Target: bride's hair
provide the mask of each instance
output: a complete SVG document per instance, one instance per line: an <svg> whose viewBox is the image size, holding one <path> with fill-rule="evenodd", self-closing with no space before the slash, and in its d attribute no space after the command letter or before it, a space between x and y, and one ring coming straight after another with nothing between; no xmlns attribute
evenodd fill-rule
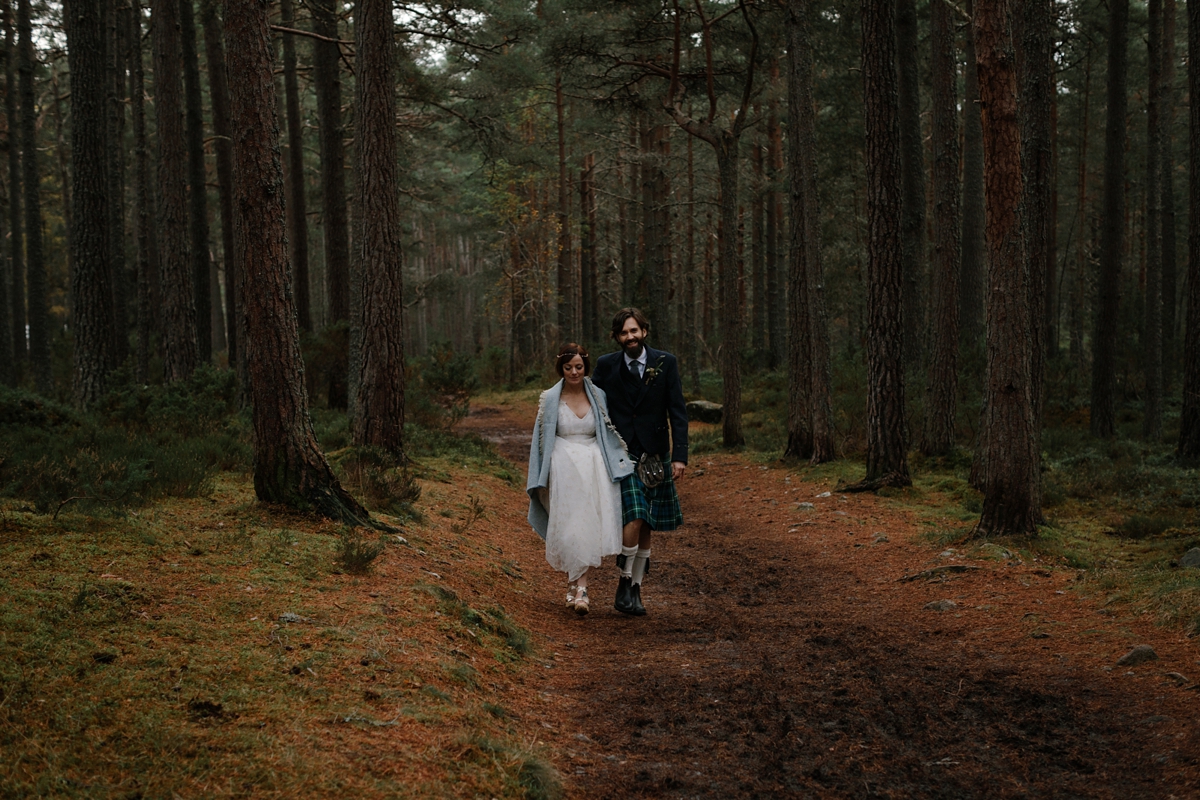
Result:
<svg viewBox="0 0 1200 800"><path fill-rule="evenodd" d="M561 348L555 363L555 371L561 378L564 374L564 368L566 364L572 360L575 356L579 356L582 360L584 365L584 376L590 375L591 369L590 357L587 351L581 345L574 343L568 343Z"/></svg>

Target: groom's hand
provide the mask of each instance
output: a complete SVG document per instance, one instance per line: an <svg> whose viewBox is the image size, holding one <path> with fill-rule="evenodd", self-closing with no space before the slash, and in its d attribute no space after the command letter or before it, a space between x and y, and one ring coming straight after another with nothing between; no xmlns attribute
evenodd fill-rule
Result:
<svg viewBox="0 0 1200 800"><path fill-rule="evenodd" d="M686 464L678 461L673 461L671 464L673 480L678 480L684 475L686 468Z"/></svg>

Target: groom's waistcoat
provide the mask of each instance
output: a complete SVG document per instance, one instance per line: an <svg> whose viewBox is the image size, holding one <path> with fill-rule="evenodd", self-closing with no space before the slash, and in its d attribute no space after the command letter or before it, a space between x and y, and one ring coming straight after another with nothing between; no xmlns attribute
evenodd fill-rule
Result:
<svg viewBox="0 0 1200 800"><path fill-rule="evenodd" d="M631 455L636 459L646 452L661 456L669 456L668 460L686 463L688 454L688 420L677 359L672 354L646 347L646 376L639 377L627 368L622 351L600 356L592 376L592 381L606 392L610 418L629 448Z"/></svg>

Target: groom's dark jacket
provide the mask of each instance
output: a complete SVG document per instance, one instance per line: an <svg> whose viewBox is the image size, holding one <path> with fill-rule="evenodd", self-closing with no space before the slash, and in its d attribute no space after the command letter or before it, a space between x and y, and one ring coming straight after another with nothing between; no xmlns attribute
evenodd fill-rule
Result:
<svg viewBox="0 0 1200 800"><path fill-rule="evenodd" d="M594 384L606 393L610 418L635 460L646 452L660 456L670 456L666 460L687 463L688 451L688 420L677 359L672 354L646 347L646 375L640 378L626 366L623 351L600 356L591 377Z"/></svg>

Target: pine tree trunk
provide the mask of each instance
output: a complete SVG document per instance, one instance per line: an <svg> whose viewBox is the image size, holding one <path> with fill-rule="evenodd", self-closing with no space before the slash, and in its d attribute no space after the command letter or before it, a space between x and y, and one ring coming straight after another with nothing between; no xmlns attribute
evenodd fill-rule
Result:
<svg viewBox="0 0 1200 800"><path fill-rule="evenodd" d="M161 234L161 252L162 322L164 337L164 372L168 383L185 380L195 371L198 357L196 313L189 246L187 212L187 187L183 165L187 164L187 148L184 133L181 87L181 44L179 34L179 0L153 0L155 99L157 131L159 142L158 177L158 230Z"/></svg>
<svg viewBox="0 0 1200 800"><path fill-rule="evenodd" d="M961 241L962 261L959 286L960 298L959 312L961 340L964 354L969 357L982 352L984 335L984 302L986 279L984 228L984 194L983 147L977 67L973 37L968 35L966 40L965 87L965 100L963 107L962 229ZM968 15L973 3L967 0Z"/></svg>
<svg viewBox="0 0 1200 800"><path fill-rule="evenodd" d="M688 204L687 243L685 251L685 313L681 331L685 337L686 349L685 354L693 394L700 394L700 341L704 335L703 331L697 329L698 324L696 304L697 300L697 285L699 281L695 255L696 238L695 221L696 216L695 203L695 170L693 137L687 136L687 190Z"/></svg>
<svg viewBox="0 0 1200 800"><path fill-rule="evenodd" d="M903 268L901 150L896 63L896 37L894 8L888 0L862 0L862 54L866 140L868 251L868 321L867 360L868 374L867 421L868 433L866 478L853 488L870 491L886 485L906 486L911 484L907 460L907 437L905 415L904 307L902 298Z"/></svg>
<svg viewBox="0 0 1200 800"><path fill-rule="evenodd" d="M905 365L915 375L919 374L923 356L923 337L926 330L924 300L927 291L925 241L926 192L925 181L924 148L920 118L918 36L915 0L897 0L895 16L895 24L899 57L897 61L902 190L901 221L903 300L905 327L902 331Z"/></svg>
<svg viewBox="0 0 1200 800"><path fill-rule="evenodd" d="M68 163L69 159L66 129L63 119L62 104L64 98L69 104L69 97L60 92L59 75L59 65L56 63L51 66L50 79L51 112L54 120L54 133L58 172L61 189L60 206L63 210L63 219L66 229L65 241L67 246L66 261L69 275L71 275L73 258L71 251L72 219L71 182ZM70 313L70 295L68 291L68 313ZM69 66L63 72L69 75ZM117 301L114 291L113 303Z"/></svg>
<svg viewBox="0 0 1200 800"><path fill-rule="evenodd" d="M742 345L743 310L740 293L741 288L738 273L737 236L732 233L738 230L738 138L727 131L720 131L716 147L716 158L719 178L721 223L726 234L721 240L719 270L720 292L719 322L722 333L721 355L723 386L723 443L726 448L744 445L741 414L741 384L740 361Z"/></svg>
<svg viewBox="0 0 1200 800"><path fill-rule="evenodd" d="M638 261L638 235L637 228L638 196L640 184L639 156L629 162L629 175L625 190L622 194L621 212L622 216L622 232L621 271L622 275L621 306L634 304L637 281ZM629 143L634 153L640 153L637 120L636 114L630 119Z"/></svg>
<svg viewBox="0 0 1200 800"><path fill-rule="evenodd" d="M1051 235L1053 184L1053 151L1051 137L1051 98L1054 91L1052 75L1051 0L1022 0L1013 19L1018 76L1022 100L1019 109L1021 132L1021 162L1024 184L1023 226L1028 264L1029 307L1031 318L1031 385L1035 432L1040 432L1044 397L1044 376L1047 346L1049 298L1046 291L1048 281L1052 286L1055 261Z"/></svg>
<svg viewBox="0 0 1200 800"><path fill-rule="evenodd" d="M656 277L650 282L649 293L652 307L657 308L655 314L659 324L655 333L655 344L662 349L671 349L674 342L672 321L670 317L669 289L672 274L671 265L672 254L671 241L673 228L671 224L670 179L667 167L670 161L670 145L671 127L663 125L656 137L656 152L654 182L654 222L656 229L656 252L652 260Z"/></svg>
<svg viewBox="0 0 1200 800"><path fill-rule="evenodd" d="M73 184L74 209L71 242L74 250L71 280L74 330L74 361L73 386L76 403L85 410L103 396L114 361L114 335L109 237L111 230L111 201L108 193L112 184L105 173L113 150L106 147L106 130L111 131L110 109L105 109L109 101L112 63L106 51L106 3L89 0L72 0L65 9L69 16L67 27L71 91Z"/></svg>
<svg viewBox="0 0 1200 800"><path fill-rule="evenodd" d="M112 362L114 366L124 363L129 354L128 330L129 326L129 297L125 240L125 97L125 57L121 29L114 1L103 2L106 33L106 79L104 88L108 106L101 122L106 126L107 210L109 230L107 244L110 262L109 280L113 297L110 330L113 336ZM78 251L72 234L73 261ZM66 11L73 13L69 3ZM72 129L73 143L75 135L73 124ZM73 79L72 92L76 88ZM80 119L73 114L73 120Z"/></svg>
<svg viewBox="0 0 1200 800"><path fill-rule="evenodd" d="M1077 214L1079 225L1077 233L1076 263L1073 277L1070 314L1069 350L1071 362L1081 371L1084 367L1084 312L1086 300L1088 257L1088 167L1087 156L1090 125L1090 111L1092 51L1089 43L1085 54L1082 119L1078 160L1078 205Z"/></svg>
<svg viewBox="0 0 1200 800"><path fill-rule="evenodd" d="M11 337L14 361L15 378L19 379L28 361L28 354L25 275L23 195L19 133L20 129L18 108L19 94L17 74L18 53L13 11L9 0L0 0L5 35L6 71L6 84L5 103L7 128L6 132L9 173L9 251L12 291L11 296L12 322Z"/></svg>
<svg viewBox="0 0 1200 800"><path fill-rule="evenodd" d="M1189 103L1189 188L1187 302L1183 355L1183 386L1179 441L1177 451L1178 457L1191 461L1200 460L1200 103ZM1188 46L1188 88L1190 97L1200 97L1200 3L1188 3L1186 7Z"/></svg>
<svg viewBox="0 0 1200 800"><path fill-rule="evenodd" d="M988 261L987 370L984 405L983 510L974 535L1035 535L1039 517L1039 472L1035 408L1032 395L1033 323L1030 311L1030 279L1023 244L1021 210L1022 196L1021 129L1017 107L1017 78L1014 60L1009 0L977 0L973 24L983 118Z"/></svg>
<svg viewBox="0 0 1200 800"><path fill-rule="evenodd" d="M320 135L322 202L328 311L326 318L330 326L348 322L350 317L350 260L349 225L344 170L343 125L341 115L341 94L339 46L331 41L338 38L337 4L332 0L315 0L311 4L314 32L326 40L313 40L313 70ZM348 332L337 336L338 359L331 371L328 389L328 405L335 408L347 408L349 340Z"/></svg>
<svg viewBox="0 0 1200 800"><path fill-rule="evenodd" d="M561 75L555 75L555 106L557 126L558 184L558 218L557 279L559 299L558 312L559 337L564 341L576 341L580 336L578 325L578 310L579 289L574 281L570 210L570 185L568 177L563 97Z"/></svg>
<svg viewBox="0 0 1200 800"><path fill-rule="evenodd" d="M357 133L359 234L357 238L362 311L362 355L354 413L354 444L382 448L403 462L405 377L401 221L398 191L393 40L391 4L388 0L358 0L355 19L357 80L355 114Z"/></svg>
<svg viewBox="0 0 1200 800"><path fill-rule="evenodd" d="M786 24L788 41L788 137L791 220L788 293L789 333L788 337L789 387L788 440L785 457L803 458L817 464L836 458L831 404L829 341L824 296L815 142L815 120L809 19L813 3L788 3Z"/></svg>
<svg viewBox="0 0 1200 800"><path fill-rule="evenodd" d="M214 143L220 212L223 260L225 280L224 314L226 347L229 366L235 367L238 362L238 322L240 305L237 293L240 269L236 256L233 215L233 178L228 76L221 21L218 12L218 0L201 0L201 16L204 33L210 101L215 138ZM307 287L296 287L297 303L300 304L300 293Z"/></svg>
<svg viewBox="0 0 1200 800"><path fill-rule="evenodd" d="M29 355L35 387L40 394L49 395L52 389L48 294L48 282L43 251L42 217L40 199L40 178L37 155L37 110L34 81L35 53L32 37L31 0L18 0L17 23L19 40L18 59L20 105L20 132L22 156L28 290Z"/></svg>
<svg viewBox="0 0 1200 800"><path fill-rule="evenodd" d="M196 32L192 0L180 0L180 27L184 82L188 194L188 227L190 235L190 251L199 363L209 363L212 357L212 346L209 231L207 212L207 184L203 145L204 135L202 96L199 73Z"/></svg>
<svg viewBox="0 0 1200 800"><path fill-rule="evenodd" d="M136 230L137 254L137 337L136 376L139 383L148 383L151 336L157 317L153 310L159 307L159 268L156 226L151 222L154 216L150 180L149 156L146 138L144 104L144 73L141 41L142 37L140 0L133 0L132 8L127 9L127 38L130 81L131 117L133 127L135 156L135 206L133 218Z"/></svg>
<svg viewBox="0 0 1200 800"><path fill-rule="evenodd" d="M306 191L304 173L303 133L294 34L283 33L283 69L286 103L288 153L286 170L288 199L287 216L291 257L295 278L295 293L300 327L304 331L312 332L310 304ZM281 21L284 28L296 28L293 0L281 0Z"/></svg>
<svg viewBox="0 0 1200 800"><path fill-rule="evenodd" d="M1143 437L1154 443L1162 438L1162 405L1163 383L1162 345L1162 266L1161 185L1160 178L1162 166L1161 147L1163 137L1161 123L1162 65L1162 0L1149 0L1147 126L1146 171L1146 282L1144 304L1142 353L1145 387Z"/></svg>
<svg viewBox="0 0 1200 800"><path fill-rule="evenodd" d="M11 261L0 252L0 385L11 387L15 386L17 382L16 364L14 358L14 344L12 334L12 317L10 288L11 284ZM10 197L3 180L0 180L0 210L5 208L10 201ZM0 241L5 237L4 224L8 221L5 215L0 211Z"/></svg>
<svg viewBox="0 0 1200 800"><path fill-rule="evenodd" d="M1129 0L1109 0L1109 41L1107 83L1107 112L1104 169L1104 196L1098 301L1093 340L1090 431L1095 436L1112 437L1116 430L1115 405L1116 374L1115 365L1118 328L1120 280L1123 259L1125 230L1125 126L1127 99L1127 50Z"/></svg>
<svg viewBox="0 0 1200 800"><path fill-rule="evenodd" d="M766 285L767 323L769 343L769 367L776 370L786 363L787 348L785 303L786 297L781 265L782 254L787 252L783 219L784 196L780 189L784 180L783 147L777 100L772 99L769 104L767 126L769 174L770 186L767 201L767 248ZM776 59L771 66L772 82L777 84L779 79L779 67Z"/></svg>
<svg viewBox="0 0 1200 800"><path fill-rule="evenodd" d="M957 109L957 63L951 10L945 2L934 2L931 7L932 83L933 190L934 199L933 288L930 331L932 335L929 350L931 356L924 431L921 446L922 453L932 456L948 454L955 446L959 332L958 305L958 272L960 264L960 151Z"/></svg>
<svg viewBox="0 0 1200 800"><path fill-rule="evenodd" d="M580 236L581 313L581 335L584 341L594 344L600 344L598 267L596 252L596 236L597 214L594 189L595 171L595 155L589 152L584 158L579 180L581 225Z"/></svg>
<svg viewBox="0 0 1200 800"><path fill-rule="evenodd" d="M764 216L766 212L765 203L767 190L763 164L764 148L760 133L756 130L750 143L751 169L753 183L750 191L751 241L750 275L751 281L751 322L750 349L756 360L764 355L767 347L766 332L766 229ZM755 117L759 115L755 108Z"/></svg>
<svg viewBox="0 0 1200 800"><path fill-rule="evenodd" d="M1178 361L1177 348L1177 289L1178 277L1176 221L1174 182L1174 148L1175 106L1177 94L1175 90L1176 72L1175 66L1176 0L1163 0L1162 86L1161 113L1162 145L1161 187L1162 313L1162 348L1163 382L1165 390L1171 386Z"/></svg>
<svg viewBox="0 0 1200 800"><path fill-rule="evenodd" d="M242 272L247 331L246 344L255 446L254 480L259 500L313 511L357 525L369 522L368 513L340 487L317 443L308 410L285 239L282 168L279 157L268 0L240 0L226 5L225 27L229 73L240 77L231 84L231 119L235 137L233 149L236 183L235 212L241 250L239 262L256 266Z"/></svg>

